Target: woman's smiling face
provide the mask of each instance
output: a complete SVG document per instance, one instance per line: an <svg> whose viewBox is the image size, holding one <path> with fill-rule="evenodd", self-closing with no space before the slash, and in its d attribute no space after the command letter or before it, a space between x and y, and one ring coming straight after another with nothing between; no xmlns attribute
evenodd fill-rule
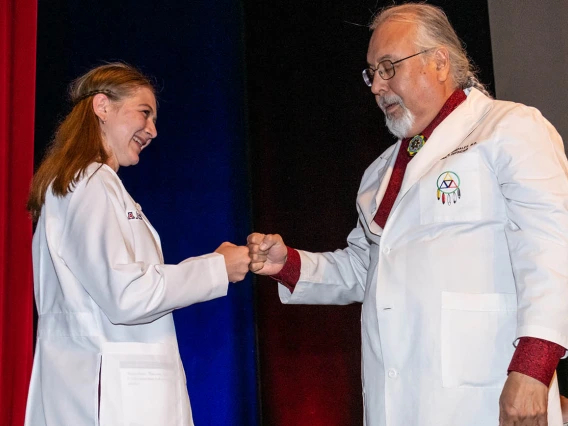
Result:
<svg viewBox="0 0 568 426"><path fill-rule="evenodd" d="M105 97L107 101L104 114L97 114L103 122L101 126L103 139L109 156L108 164L116 171L122 166L127 166L138 164L140 152L158 135L155 124L157 116L157 108L155 96L149 88L140 86L132 95L117 102L112 102L104 95L96 95ZM95 110L97 105L95 100Z"/></svg>

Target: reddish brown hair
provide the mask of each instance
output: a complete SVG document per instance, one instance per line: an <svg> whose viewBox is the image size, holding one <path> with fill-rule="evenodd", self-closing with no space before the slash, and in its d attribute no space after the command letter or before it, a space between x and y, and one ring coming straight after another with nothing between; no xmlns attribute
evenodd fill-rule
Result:
<svg viewBox="0 0 568 426"><path fill-rule="evenodd" d="M103 93L113 102L119 102L125 98L131 96L138 88L147 87L155 94L154 86L149 78L133 67L123 63L110 63L95 68L73 81L70 86L69 92L73 107L71 111L65 118L56 131L52 142L42 162L33 179L29 196L27 207L34 221L38 220L44 203L46 192L50 186L54 195L62 197L72 190L74 185L83 175L87 167L93 162L106 163L109 157L104 147L99 120L93 109L92 98L99 93Z"/></svg>

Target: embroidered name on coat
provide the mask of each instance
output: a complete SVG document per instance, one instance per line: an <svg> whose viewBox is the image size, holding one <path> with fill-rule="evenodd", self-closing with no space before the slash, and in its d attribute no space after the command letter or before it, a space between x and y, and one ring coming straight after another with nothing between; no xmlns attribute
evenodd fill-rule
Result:
<svg viewBox="0 0 568 426"><path fill-rule="evenodd" d="M476 142L474 142L470 144L465 146L459 147L457 148L447 155L441 158L441 160L443 160L449 157L454 155L463 153L467 151L468 151L469 148L472 147L478 143Z"/></svg>
<svg viewBox="0 0 568 426"><path fill-rule="evenodd" d="M127 211L127 218L130 220L142 220L142 216L140 212L136 211L129 211L131 210Z"/></svg>

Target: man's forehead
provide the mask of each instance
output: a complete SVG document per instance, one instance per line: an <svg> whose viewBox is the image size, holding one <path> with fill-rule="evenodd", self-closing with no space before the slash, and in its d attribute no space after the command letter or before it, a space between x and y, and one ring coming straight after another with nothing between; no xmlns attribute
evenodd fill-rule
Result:
<svg viewBox="0 0 568 426"><path fill-rule="evenodd" d="M371 64L375 64L385 59L397 59L401 55L408 55L414 43L415 37L415 28L413 24L409 23L394 21L387 21L375 29L371 37L367 54L367 61Z"/></svg>

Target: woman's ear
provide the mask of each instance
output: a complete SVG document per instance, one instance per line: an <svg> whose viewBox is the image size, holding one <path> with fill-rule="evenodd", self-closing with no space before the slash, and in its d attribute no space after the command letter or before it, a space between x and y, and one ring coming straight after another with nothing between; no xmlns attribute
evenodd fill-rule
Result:
<svg viewBox="0 0 568 426"><path fill-rule="evenodd" d="M108 113L110 110L110 100L106 95L102 93L97 93L99 94L94 95L92 103L93 109L94 112L97 116L103 123L106 122Z"/></svg>
<svg viewBox="0 0 568 426"><path fill-rule="evenodd" d="M436 50L434 56L434 60L436 64L436 70L438 74L438 80L441 82L445 82L449 75L450 71L450 67L449 52L446 47L441 47Z"/></svg>

